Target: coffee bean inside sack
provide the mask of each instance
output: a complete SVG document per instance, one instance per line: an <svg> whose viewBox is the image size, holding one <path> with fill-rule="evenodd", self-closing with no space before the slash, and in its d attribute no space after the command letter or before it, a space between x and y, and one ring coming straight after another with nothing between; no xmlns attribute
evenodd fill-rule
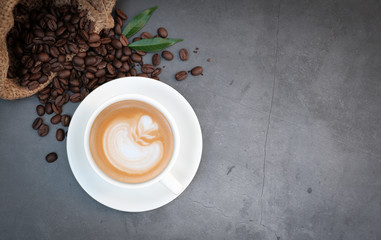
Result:
<svg viewBox="0 0 381 240"><path fill-rule="evenodd" d="M175 59L172 52L164 49L183 40L170 38L167 30L161 26L154 35L145 31L138 37L134 36L147 22L150 16L158 7L154 7L144 11L125 24L128 17L121 9L116 9L114 16L114 27L110 29L104 29L99 32L95 32L95 24L87 18L88 11L79 11L77 1L72 1L72 4L58 7L52 5L50 1L44 1L44 5L40 8L30 11L22 5L18 4L13 11L15 21L14 26L7 35L7 45L14 61L10 61L8 73L8 78L17 78L20 85L31 90L38 88L42 84L51 81L49 85L37 94L40 103L36 108L36 113L39 117L35 119L32 126L41 138L48 135L50 126L61 124L63 129L49 131L56 132L56 139L62 142L65 138L64 133L70 124L71 116L65 112L65 106L68 102L77 103L83 100L92 91L103 84L118 78L133 76L143 76L158 80L162 71L161 58L165 59L166 64ZM179 53L180 60L186 62L189 58L189 52L183 47ZM174 75L176 80L181 81L188 77L187 71L182 71ZM192 69L191 74L195 76L202 74L202 69ZM53 162L57 155L50 154L48 162ZM145 63L146 52L153 52ZM135 28L137 24L141 28Z"/></svg>

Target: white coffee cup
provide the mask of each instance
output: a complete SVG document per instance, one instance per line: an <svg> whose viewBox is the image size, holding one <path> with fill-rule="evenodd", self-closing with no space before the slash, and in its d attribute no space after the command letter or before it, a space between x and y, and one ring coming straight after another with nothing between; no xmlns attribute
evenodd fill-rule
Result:
<svg viewBox="0 0 381 240"><path fill-rule="evenodd" d="M138 94L125 94L110 99L97 108L92 114L89 120L86 125L85 133L84 138L84 146L86 155L89 162L94 171L102 178L106 181L114 185L125 188L143 188L158 182L166 186L169 190L175 194L180 194L183 189L183 187L179 181L170 173L177 160L180 146L180 139L178 129L176 123L174 119L165 107L155 100L146 96ZM174 139L174 145L171 159L166 167L162 172L152 179L141 183L126 183L118 181L110 177L103 172L97 165L93 159L92 155L90 151L89 140L90 131L92 126L95 119L100 113L104 109L112 104L124 100L135 100L142 101L151 105L160 111L166 118L171 126Z"/></svg>

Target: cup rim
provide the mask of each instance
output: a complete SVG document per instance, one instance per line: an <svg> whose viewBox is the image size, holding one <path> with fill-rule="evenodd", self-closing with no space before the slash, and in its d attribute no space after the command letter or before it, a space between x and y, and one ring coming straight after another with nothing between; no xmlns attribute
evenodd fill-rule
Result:
<svg viewBox="0 0 381 240"><path fill-rule="evenodd" d="M153 99L145 95L139 94L123 94L111 98L106 101L99 106L92 112L90 117L86 124L85 132L84 137L84 147L87 160L94 171L101 177L106 181L117 186L127 188L140 188L145 187L160 181L164 178L166 174L170 172L176 162L180 146L180 139L176 122L172 116L166 108L156 100ZM122 182L112 178L103 172L98 166L95 162L90 151L89 140L90 131L94 121L99 114L106 108L112 104L124 100L135 100L142 101L158 109L166 118L171 126L174 140L174 146L171 158L169 162L162 172L150 180L139 183L128 183Z"/></svg>

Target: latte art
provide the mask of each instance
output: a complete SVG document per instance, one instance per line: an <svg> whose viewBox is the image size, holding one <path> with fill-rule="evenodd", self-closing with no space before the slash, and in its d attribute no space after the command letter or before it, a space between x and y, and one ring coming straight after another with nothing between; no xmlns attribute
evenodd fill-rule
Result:
<svg viewBox="0 0 381 240"><path fill-rule="evenodd" d="M131 173L137 173L148 170L157 164L163 155L163 143L158 138L158 125L152 121L152 117L144 115L139 118L129 119L131 121L124 121L121 119L114 120L110 125L106 131L103 140L103 148L105 149L105 153L107 157L113 165L123 171Z"/></svg>
<svg viewBox="0 0 381 240"><path fill-rule="evenodd" d="M99 169L109 176L119 181L129 183L137 183L147 181L153 178L162 172L168 164L172 155L174 142L172 130L168 121L160 111L147 103L135 100L125 100L110 105L103 110L96 118L90 130L89 139L90 152Z"/></svg>

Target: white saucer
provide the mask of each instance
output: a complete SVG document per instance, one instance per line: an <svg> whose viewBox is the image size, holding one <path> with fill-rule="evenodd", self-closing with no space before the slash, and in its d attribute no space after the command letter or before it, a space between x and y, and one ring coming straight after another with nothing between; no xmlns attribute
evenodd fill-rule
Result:
<svg viewBox="0 0 381 240"><path fill-rule="evenodd" d="M139 212L151 210L158 208L172 201L178 196L169 191L166 187L159 182L141 189L128 189L118 187L107 182L97 175L92 168L86 158L83 141L86 124L92 112L105 101L118 95L132 93L146 95L162 104L172 115L178 126L180 136L182 140L178 157L179 157L171 172L185 188L189 185L196 173L201 160L202 148L202 137L200 125L193 109L183 96L171 87L166 84L159 81L141 77L127 77L111 81L99 87L86 97L77 108L72 118L68 132L67 141L67 153L70 166L75 177L83 189L93 198L99 202L111 208L122 211L133 212Z"/></svg>

